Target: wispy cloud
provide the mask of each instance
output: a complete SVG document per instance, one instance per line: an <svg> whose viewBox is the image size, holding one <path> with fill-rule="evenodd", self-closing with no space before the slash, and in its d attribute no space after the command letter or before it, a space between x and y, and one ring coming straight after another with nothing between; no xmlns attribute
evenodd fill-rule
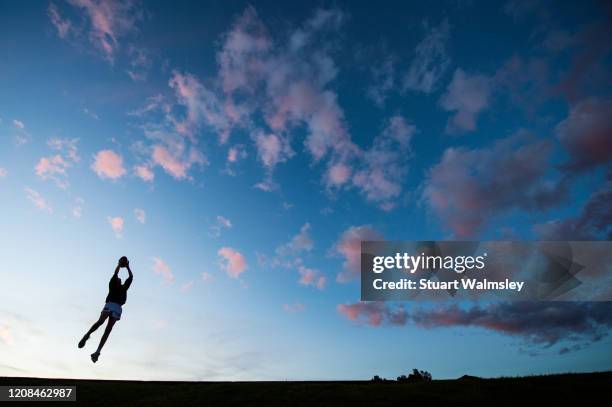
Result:
<svg viewBox="0 0 612 407"><path fill-rule="evenodd" d="M57 30L58 36L63 39L67 38L72 29L73 29L72 24L69 20L62 18L57 7L54 3L50 3L47 11L51 22Z"/></svg>
<svg viewBox="0 0 612 407"><path fill-rule="evenodd" d="M21 146L25 144L29 141L30 137L29 133L27 132L25 123L23 121L16 119L12 120L13 127L15 130L15 142L17 146Z"/></svg>
<svg viewBox="0 0 612 407"><path fill-rule="evenodd" d="M223 216L219 215L216 218L215 222L209 229L209 235L215 238L220 236L223 229L228 229L232 227L232 222L227 218Z"/></svg>
<svg viewBox="0 0 612 407"><path fill-rule="evenodd" d="M300 265L298 267L298 272L300 276L299 283L300 284L308 286L313 286L320 290L321 290L325 287L327 280L325 276L318 270Z"/></svg>
<svg viewBox="0 0 612 407"><path fill-rule="evenodd" d="M393 309L383 302L355 302L357 303L339 304L337 307L337 311L348 319L355 322L365 324L376 327L386 324L391 325L404 325L408 320L408 314L402 306Z"/></svg>
<svg viewBox="0 0 612 407"><path fill-rule="evenodd" d="M394 57L389 55L385 57L383 62L377 65L372 66L371 69L372 83L366 88L366 95L371 99L372 99L377 106L382 107L389 94L395 87L395 66L396 62Z"/></svg>
<svg viewBox="0 0 612 407"><path fill-rule="evenodd" d="M35 168L36 174L44 180L47 179L51 179L61 188L65 188L69 185L65 178L67 175L66 169L71 165L63 160L61 156L57 155L52 157L45 157L41 158Z"/></svg>
<svg viewBox="0 0 612 407"><path fill-rule="evenodd" d="M81 218L82 214L83 208L82 209L84 202L85 202L83 198L77 197L74 201L73 205L71 209L71 214L72 212L73 217L78 218L76 219Z"/></svg>
<svg viewBox="0 0 612 407"><path fill-rule="evenodd" d="M35 167L36 174L43 180L51 180L59 187L63 189L69 187L68 174L68 170L72 165L80 160L76 145L79 139L68 139L52 138L47 143L51 149L59 153L53 156L41 157Z"/></svg>
<svg viewBox="0 0 612 407"><path fill-rule="evenodd" d="M195 164L204 164L206 161L202 154L195 150L191 150L186 156L179 150L172 151L169 149L161 145L153 145L152 161L155 165L159 165L171 176L176 179L183 179L188 178L188 170Z"/></svg>
<svg viewBox="0 0 612 407"><path fill-rule="evenodd" d="M86 115L94 119L95 120L99 120L99 116L94 112L88 108L86 107L82 109L82 112Z"/></svg>
<svg viewBox="0 0 612 407"><path fill-rule="evenodd" d="M45 212L52 213L53 209L49 203L36 191L31 188L27 187L24 189L26 193L27 198L34 206L40 210Z"/></svg>
<svg viewBox="0 0 612 407"><path fill-rule="evenodd" d="M276 252L277 256L282 257L301 254L303 252L307 252L312 250L314 246L314 242L310 234L311 229L311 225L309 223L305 223L300 229L299 233L291 238L289 242L282 245L276 248Z"/></svg>
<svg viewBox="0 0 612 407"><path fill-rule="evenodd" d="M388 119L382 132L374 138L371 148L362 153L362 163L357 164L352 177L352 184L358 188L365 196L367 201L375 203L383 210L391 210L397 206L397 201L401 194L403 189L404 178L408 170L407 165L411 155L411 140L417 128L401 115L395 115ZM329 172L328 185L339 186L345 178L344 171ZM333 166L331 170L337 170L338 166Z"/></svg>
<svg viewBox="0 0 612 407"><path fill-rule="evenodd" d="M84 33L92 45L101 53L103 58L110 63L114 63L117 51L120 47L120 39L136 29L137 22L142 19L142 11L138 9L133 1L99 0L68 0L68 2L84 15L85 26L80 25L77 30L75 22L61 16L58 7L52 3L48 9L48 14L52 24L56 27L59 37L63 39L73 38L79 39Z"/></svg>
<svg viewBox="0 0 612 407"><path fill-rule="evenodd" d="M153 270L156 275L161 275L164 281L170 283L172 283L176 280L169 266L160 258L154 256L153 261Z"/></svg>
<svg viewBox="0 0 612 407"><path fill-rule="evenodd" d="M15 119L13 119L13 125L16 129L21 130L25 130L25 125L22 121Z"/></svg>
<svg viewBox="0 0 612 407"><path fill-rule="evenodd" d="M185 294L189 292L193 287L195 283L192 279L191 281L188 282L182 285L181 285L180 289L181 293Z"/></svg>
<svg viewBox="0 0 612 407"><path fill-rule="evenodd" d="M146 214L144 210L139 208L135 208L133 212L136 219L139 223L144 224L146 221Z"/></svg>
<svg viewBox="0 0 612 407"><path fill-rule="evenodd" d="M450 64L450 57L447 50L448 43L450 36L450 26L446 18L437 26L430 27L426 22L424 26L426 34L423 40L416 46L413 61L404 77L403 85L405 89L426 93L430 93L438 88L442 78Z"/></svg>

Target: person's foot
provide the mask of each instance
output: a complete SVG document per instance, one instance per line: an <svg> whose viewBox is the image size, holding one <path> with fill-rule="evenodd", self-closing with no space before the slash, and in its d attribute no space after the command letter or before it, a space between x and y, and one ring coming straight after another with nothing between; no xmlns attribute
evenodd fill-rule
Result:
<svg viewBox="0 0 612 407"><path fill-rule="evenodd" d="M80 341L78 344L78 348L83 348L85 346L86 342L89 338L88 334L87 336L86 334Z"/></svg>
<svg viewBox="0 0 612 407"><path fill-rule="evenodd" d="M91 354L91 359L93 363L96 363L100 355L99 351Z"/></svg>

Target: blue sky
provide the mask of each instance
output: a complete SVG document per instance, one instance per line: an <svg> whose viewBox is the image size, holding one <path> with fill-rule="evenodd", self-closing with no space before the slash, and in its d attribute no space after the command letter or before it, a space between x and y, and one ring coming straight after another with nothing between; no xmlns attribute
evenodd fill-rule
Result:
<svg viewBox="0 0 612 407"><path fill-rule="evenodd" d="M484 304L360 303L358 276L359 240L377 238L404 240L453 239L610 239L612 131L610 7L598 2L492 2L458 1L419 4L347 2L289 4L281 2L105 2L72 0L47 2L0 2L0 178L2 269L0 316L0 375L125 379L267 380L280 379L364 379L377 374L393 378L416 366L442 378L470 374L488 376L610 369L612 362L608 332L612 324L609 304ZM98 364L92 365L75 344L100 311L115 261L126 254L136 275L121 322L117 324Z"/></svg>

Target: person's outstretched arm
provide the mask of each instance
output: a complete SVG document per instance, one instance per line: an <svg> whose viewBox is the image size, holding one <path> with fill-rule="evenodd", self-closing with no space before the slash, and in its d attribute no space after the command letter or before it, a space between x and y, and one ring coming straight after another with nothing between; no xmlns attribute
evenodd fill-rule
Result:
<svg viewBox="0 0 612 407"><path fill-rule="evenodd" d="M133 280L133 274L129 265L129 261L128 264L127 263L126 268L129 274L129 276L124 285L126 289L129 288Z"/></svg>
<svg viewBox="0 0 612 407"><path fill-rule="evenodd" d="M117 265L113 275L110 280L109 283L109 287L112 283L113 279L118 278L118 274L121 266Z"/></svg>

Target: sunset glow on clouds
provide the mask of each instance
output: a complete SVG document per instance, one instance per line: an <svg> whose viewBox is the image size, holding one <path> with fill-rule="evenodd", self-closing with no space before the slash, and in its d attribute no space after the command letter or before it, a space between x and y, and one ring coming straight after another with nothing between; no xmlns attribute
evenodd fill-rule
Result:
<svg viewBox="0 0 612 407"><path fill-rule="evenodd" d="M121 178L127 172L123 166L123 158L112 150L102 150L97 153L94 158L94 161L91 168L100 178L115 179Z"/></svg>
<svg viewBox="0 0 612 407"><path fill-rule="evenodd" d="M293 4L180 2L180 6L135 1L55 0L44 3L6 3L0 16L3 55L11 55L0 78L0 190L6 273L0 292L6 303L0 310L0 374L56 377L206 380L364 379L376 374L395 376L406 372L405 359L439 377L509 375L610 369L609 305L475 303L418 305L359 301L360 243L364 240L466 240L611 239L612 121L610 9L595 2L549 5L544 2L442 2L438 4ZM64 321L71 335L90 325L99 313L110 276L120 255L128 255L135 275L119 330L107 352L127 362L119 373L110 360L93 372L74 354L73 338L50 327L47 309L70 309ZM505 349L495 367L480 350ZM158 359L161 374L147 364L150 355L172 348ZM439 352L457 345L457 337L468 338L459 354ZM63 361L41 351L52 346ZM389 344L406 343L399 355Z"/></svg>
<svg viewBox="0 0 612 407"><path fill-rule="evenodd" d="M222 265L223 270L232 278L236 278L240 276L240 274L246 271L248 267L245 257L239 252L232 248L228 247L223 247L219 249L218 254L220 256L224 259L224 263Z"/></svg>

